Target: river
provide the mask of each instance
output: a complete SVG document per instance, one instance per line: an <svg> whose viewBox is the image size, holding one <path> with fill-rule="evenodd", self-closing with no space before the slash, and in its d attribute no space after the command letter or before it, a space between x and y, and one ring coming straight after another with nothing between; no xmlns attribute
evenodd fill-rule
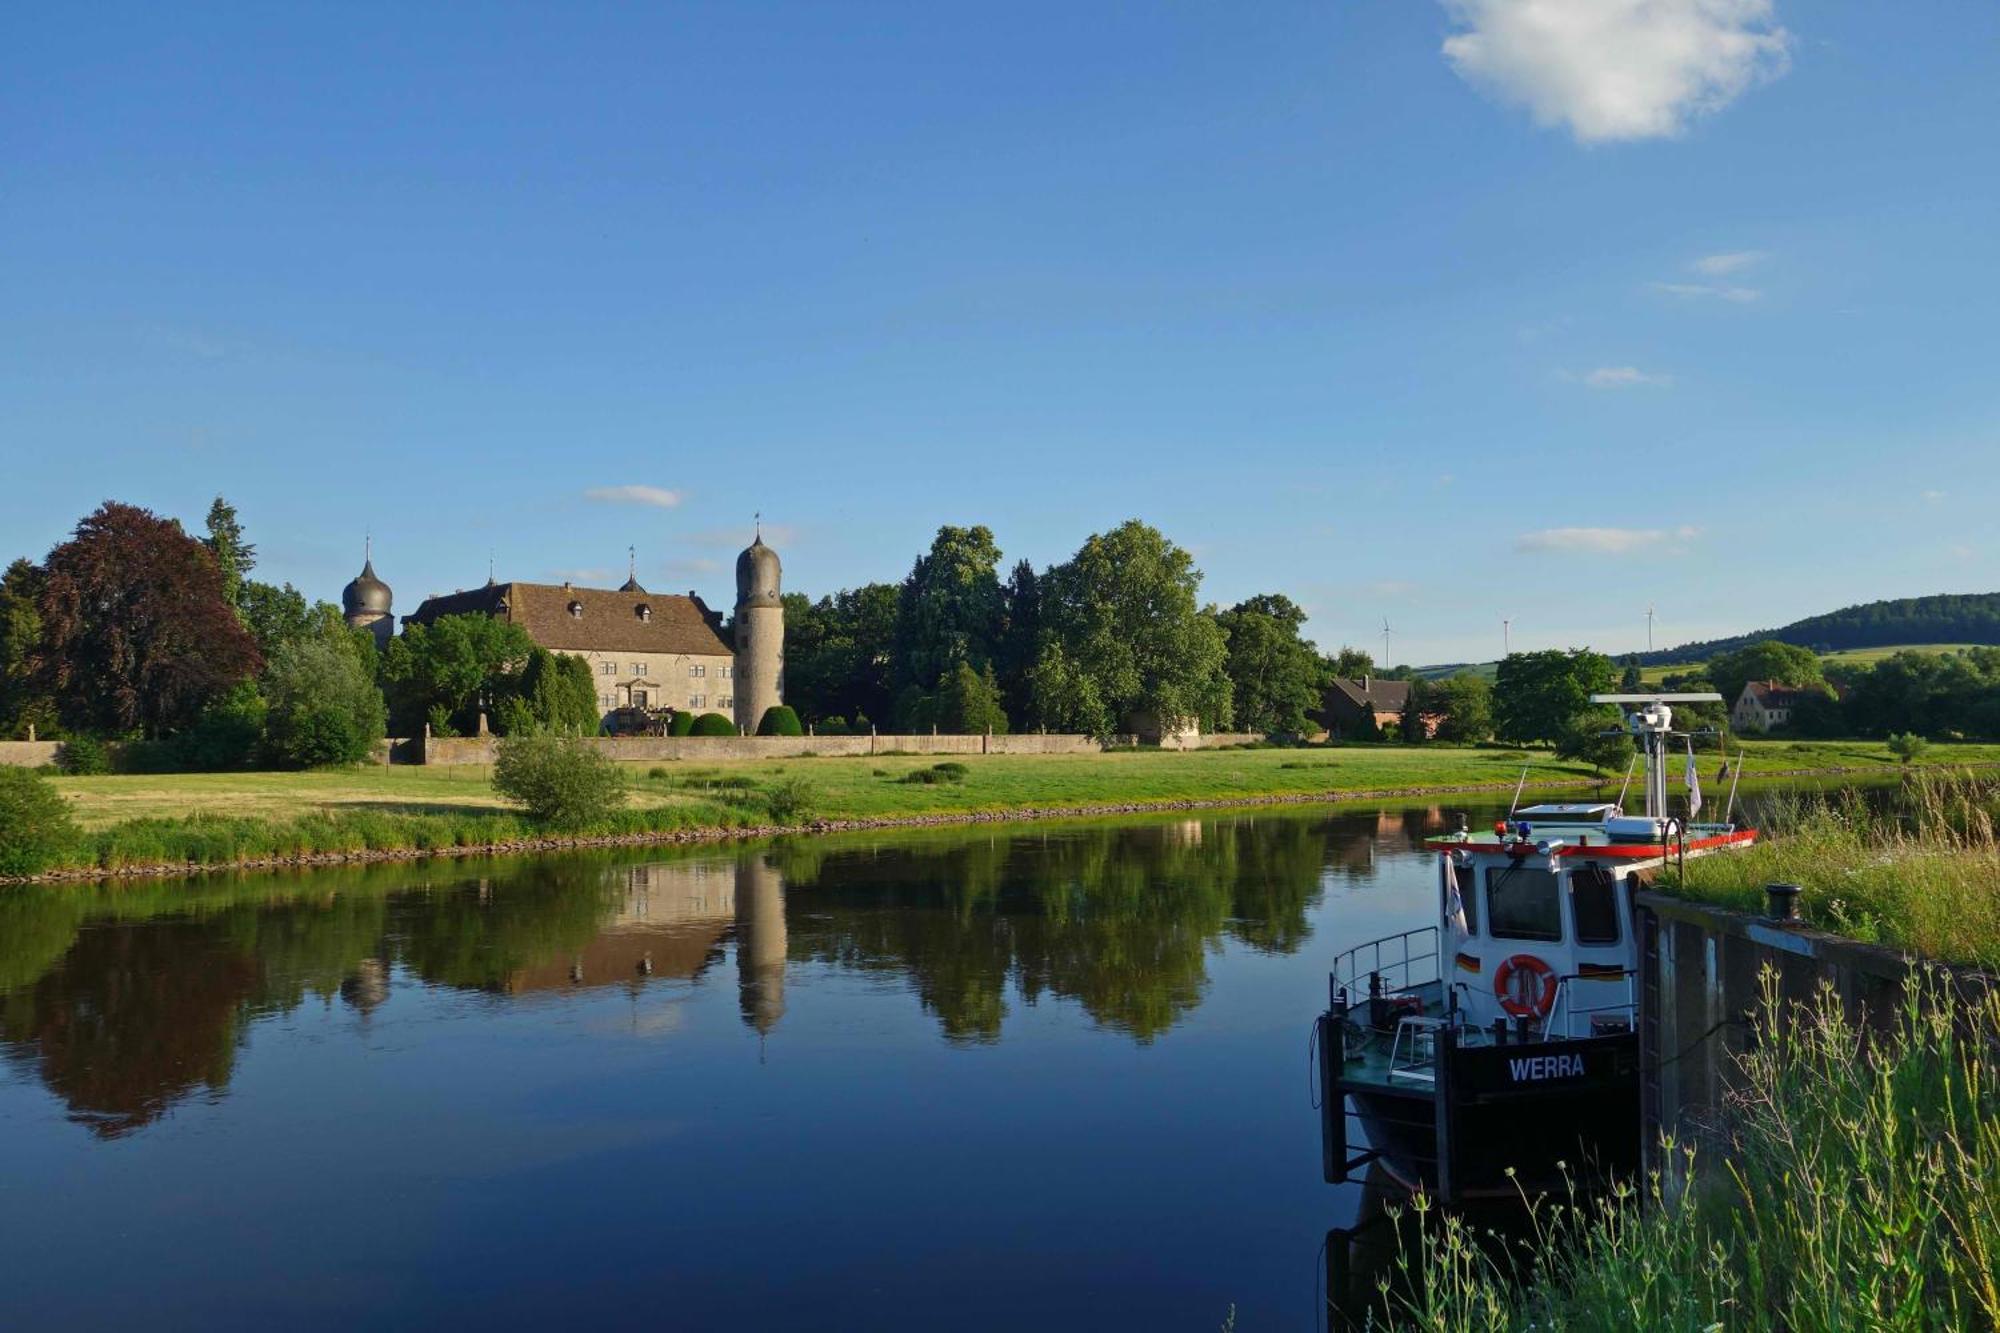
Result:
<svg viewBox="0 0 2000 1333"><path fill-rule="evenodd" d="M249 1328L662 1326L692 1328L1217 1329L1234 1305L1240 1328L1312 1327L1323 1234L1354 1219L1357 1191L1320 1182L1317 1116L1309 1104L1308 1035L1336 948L1435 919L1424 833L1455 826L1461 806L1374 811L1312 809L801 838L742 847L399 865L150 885L0 891L0 1326Z"/></svg>

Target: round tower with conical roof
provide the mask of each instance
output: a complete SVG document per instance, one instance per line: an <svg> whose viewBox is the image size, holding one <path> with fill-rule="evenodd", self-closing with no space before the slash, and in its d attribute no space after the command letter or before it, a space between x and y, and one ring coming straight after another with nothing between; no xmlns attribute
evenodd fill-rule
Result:
<svg viewBox="0 0 2000 1333"><path fill-rule="evenodd" d="M374 636L378 649L385 647L393 632L392 589L377 577L372 565L372 539L365 546L364 565L360 574L345 587L342 594L343 615L349 627L366 629Z"/></svg>
<svg viewBox="0 0 2000 1333"><path fill-rule="evenodd" d="M754 734L766 711L782 702L783 639L784 629L781 596L781 566L777 553L762 541L761 528L752 544L739 555L736 568L737 591L733 677L734 718L744 734Z"/></svg>

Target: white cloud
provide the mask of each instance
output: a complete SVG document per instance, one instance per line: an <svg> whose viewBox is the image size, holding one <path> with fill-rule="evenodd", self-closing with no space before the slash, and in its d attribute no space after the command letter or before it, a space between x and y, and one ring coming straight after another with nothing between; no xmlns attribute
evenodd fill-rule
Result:
<svg viewBox="0 0 2000 1333"><path fill-rule="evenodd" d="M1591 370L1582 377L1583 382L1593 388L1622 388L1648 385L1664 387L1672 383L1672 376L1662 373L1646 372L1632 366L1602 367Z"/></svg>
<svg viewBox="0 0 2000 1333"><path fill-rule="evenodd" d="M644 505L662 508L673 508L681 504L682 494L676 491L651 485L633 484L589 488L584 493L584 498L595 502Z"/></svg>
<svg viewBox="0 0 2000 1333"><path fill-rule="evenodd" d="M1705 276L1720 277L1753 266L1766 257L1764 252L1755 250L1718 253L1697 258L1687 265L1690 270Z"/></svg>
<svg viewBox="0 0 2000 1333"><path fill-rule="evenodd" d="M1539 125L1565 125L1579 142L1589 143L1674 136L1696 117L1722 109L1752 85L1781 75L1787 67L1791 36L1773 23L1773 0L1441 0L1457 30L1443 43L1443 54L1461 78L1503 100L1525 105Z"/></svg>
<svg viewBox="0 0 2000 1333"><path fill-rule="evenodd" d="M1759 289L1737 285L1663 282L1651 283L1652 290L1684 299L1718 299L1738 303L1749 303L1759 300L1763 294Z"/></svg>
<svg viewBox="0 0 2000 1333"><path fill-rule="evenodd" d="M1690 540L1699 535L1699 528L1685 525L1674 529L1643 529L1582 527L1552 528L1524 534L1515 541L1516 550L1523 552L1557 552L1620 555L1666 546L1671 553L1678 553L1674 543Z"/></svg>
<svg viewBox="0 0 2000 1333"><path fill-rule="evenodd" d="M1936 504L1947 498L1947 492L1937 489L1928 489L1922 492L1922 498L1929 503Z"/></svg>

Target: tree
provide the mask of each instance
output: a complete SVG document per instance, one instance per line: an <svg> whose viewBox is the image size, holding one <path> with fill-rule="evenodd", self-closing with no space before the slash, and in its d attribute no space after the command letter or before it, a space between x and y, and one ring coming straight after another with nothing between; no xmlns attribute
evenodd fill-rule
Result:
<svg viewBox="0 0 2000 1333"><path fill-rule="evenodd" d="M57 700L59 718L66 727L105 734L141 733L158 738L184 727L210 703L262 666L258 648L225 598L224 580L213 555L173 523L134 506L109 501L79 523L72 538L49 553L38 607L43 625L35 675L36 684Z"/></svg>
<svg viewBox="0 0 2000 1333"><path fill-rule="evenodd" d="M32 725L42 732L53 731L56 720L54 700L34 681L34 660L41 638L42 622L38 605L44 580L42 568L25 559L16 559L0 577L0 739L22 735Z"/></svg>
<svg viewBox="0 0 2000 1333"><path fill-rule="evenodd" d="M30 876L44 871L74 842L77 831L65 800L52 783L35 772L18 767L0 766L0 876Z"/></svg>
<svg viewBox="0 0 2000 1333"><path fill-rule="evenodd" d="M1369 653L1363 650L1343 645L1334 656L1322 659L1329 675L1345 679L1359 679L1377 674L1372 657Z"/></svg>
<svg viewBox="0 0 2000 1333"><path fill-rule="evenodd" d="M1615 673L1609 658L1582 648L1574 651L1550 650L1511 654L1499 664L1494 692L1495 731L1503 740L1518 744L1557 741L1572 718L1588 708L1590 694L1609 690Z"/></svg>
<svg viewBox="0 0 2000 1333"><path fill-rule="evenodd" d="M1435 739L1460 744L1472 744L1488 739L1493 733L1493 687L1481 677L1462 674L1426 684L1427 710L1440 716Z"/></svg>
<svg viewBox="0 0 2000 1333"><path fill-rule="evenodd" d="M243 541L243 531L234 508L221 496L217 494L207 514L206 525L209 536L202 541L214 557L222 576L225 599L233 606L239 605L240 594L248 574L255 565L255 546Z"/></svg>
<svg viewBox="0 0 2000 1333"><path fill-rule="evenodd" d="M326 601L309 602L302 593L288 583L281 587L253 580L245 580L235 601L240 615L265 658L271 656L279 645L289 641L317 636L346 623L338 606Z"/></svg>
<svg viewBox="0 0 2000 1333"><path fill-rule="evenodd" d="M1716 658L1705 664L1705 673L1726 704L1733 706L1746 684L1753 679L1795 688L1824 688L1824 677L1818 657L1810 650L1774 640L1766 640Z"/></svg>
<svg viewBox="0 0 2000 1333"><path fill-rule="evenodd" d="M998 682L991 663L977 671L968 663L962 663L937 683L933 719L940 730L950 734L975 735L986 734L1003 735L1008 733L1008 719L1003 706Z"/></svg>
<svg viewBox="0 0 2000 1333"><path fill-rule="evenodd" d="M480 708L494 706L513 689L512 677L523 667L536 647L522 626L478 613L441 616L429 625L412 624L390 641L381 655L379 671L393 726L399 735L414 735L427 723L438 735L444 726L461 733L475 730Z"/></svg>
<svg viewBox="0 0 2000 1333"><path fill-rule="evenodd" d="M798 737L804 735L804 729L796 712L788 706L781 704L767 708L759 722L756 734L762 736Z"/></svg>
<svg viewBox="0 0 2000 1333"><path fill-rule="evenodd" d="M1636 752L1634 743L1624 724L1622 715L1617 708L1590 708L1578 712L1565 721L1555 741L1558 757L1588 764L1599 773L1614 772L1628 766Z"/></svg>
<svg viewBox="0 0 2000 1333"><path fill-rule="evenodd" d="M983 526L966 527L940 526L928 552L918 559L899 591L894 660L897 680L927 687L963 662L981 669L991 661L1002 629L1003 597L996 571L1000 553L990 529Z"/></svg>
<svg viewBox="0 0 2000 1333"><path fill-rule="evenodd" d="M1111 712L1104 703L1096 682L1065 652L1060 643L1050 642L1045 644L1029 675L1029 692L1035 715L1048 730L1104 736L1112 732Z"/></svg>
<svg viewBox="0 0 2000 1333"><path fill-rule="evenodd" d="M1203 614L1196 601L1201 576L1189 555L1151 527L1133 519L1106 534L1092 535L1069 561L1051 568L1041 582L1040 605L1044 644L1060 647L1069 670L1087 682L1106 721L1122 725L1155 724L1163 730L1191 720L1212 731L1227 728L1233 715L1223 634L1213 617ZM1038 654L1037 673L1041 675L1044 658ZM1072 702L1084 696L1071 688Z"/></svg>
<svg viewBox="0 0 2000 1333"><path fill-rule="evenodd" d="M1002 706L1011 717L1025 718L1033 713L1029 675L1036 661L1040 636L1040 580L1031 563L1023 558L1014 566L1002 591L1003 613L995 664L1002 694Z"/></svg>
<svg viewBox="0 0 2000 1333"><path fill-rule="evenodd" d="M1268 735L1302 735L1311 728L1307 714L1319 707L1322 668L1315 646L1300 635L1306 612L1281 594L1264 594L1241 602L1216 617L1227 644L1226 670L1232 689L1235 726Z"/></svg>
<svg viewBox="0 0 2000 1333"><path fill-rule="evenodd" d="M586 659L569 653L553 653L536 645L532 649L498 709L506 732L540 731L576 735L595 735L600 723L595 682Z"/></svg>
<svg viewBox="0 0 2000 1333"><path fill-rule="evenodd" d="M343 629L341 633L288 641L278 647L265 673L267 746L275 762L301 768L356 763L365 760L385 733L386 711L383 699L366 662Z"/></svg>
<svg viewBox="0 0 2000 1333"><path fill-rule="evenodd" d="M785 691L787 699L806 720L819 721L831 717L889 717L894 696L891 677L900 593L896 586L878 583L840 592L812 603L800 594L785 594L786 636Z"/></svg>
<svg viewBox="0 0 2000 1333"><path fill-rule="evenodd" d="M1643 683L1643 674L1637 654L1627 654L1620 677L1619 686L1620 692L1635 693L1641 690Z"/></svg>

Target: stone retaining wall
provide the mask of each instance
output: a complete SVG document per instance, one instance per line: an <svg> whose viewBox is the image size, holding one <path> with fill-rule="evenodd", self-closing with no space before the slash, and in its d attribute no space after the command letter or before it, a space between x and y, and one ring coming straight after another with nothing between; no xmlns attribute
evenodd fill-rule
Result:
<svg viewBox="0 0 2000 1333"><path fill-rule="evenodd" d="M12 766L36 768L53 763L60 741L0 741L0 766Z"/></svg>

